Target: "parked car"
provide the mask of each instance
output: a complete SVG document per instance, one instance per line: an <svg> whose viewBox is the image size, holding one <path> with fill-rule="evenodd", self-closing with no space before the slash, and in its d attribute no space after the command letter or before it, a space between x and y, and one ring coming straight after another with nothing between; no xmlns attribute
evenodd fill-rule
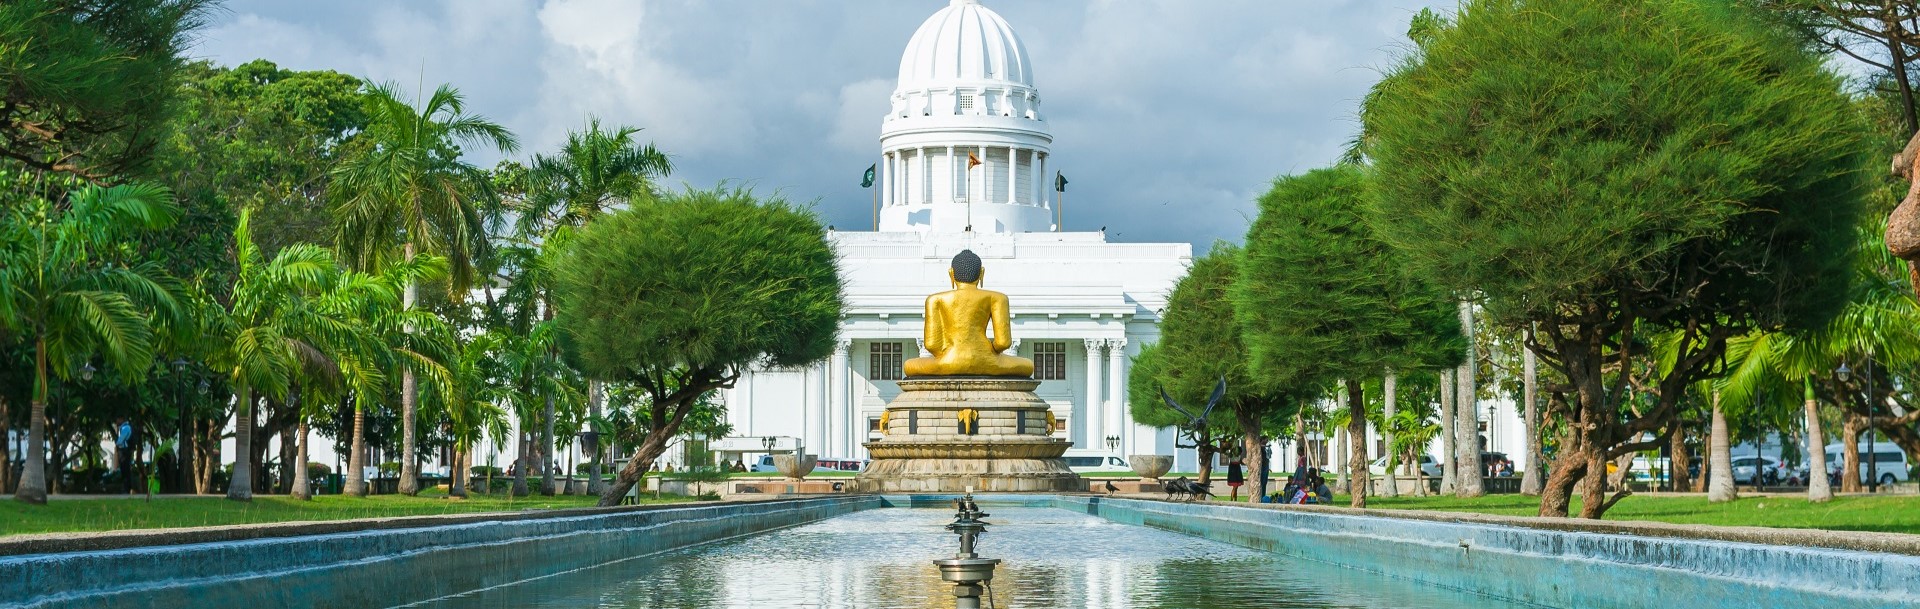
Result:
<svg viewBox="0 0 1920 609"><path fill-rule="evenodd" d="M1110 456L1067 456L1063 458L1071 470L1077 473L1112 472L1132 472L1131 466L1118 457Z"/></svg>
<svg viewBox="0 0 1920 609"><path fill-rule="evenodd" d="M1781 463L1776 459L1770 457L1751 455L1732 456L1731 471L1735 484L1760 485L1777 485L1787 477ZM1759 468L1758 477L1756 480L1756 463Z"/></svg>
<svg viewBox="0 0 1920 609"><path fill-rule="evenodd" d="M1907 456L1898 446L1890 442L1877 442L1874 447L1880 484L1885 485L1909 481L1911 469ZM1841 456L1844 450L1844 445L1840 443L1832 443L1825 448L1825 455L1830 483L1836 485L1840 483L1840 473L1844 465ZM1871 471L1868 465L1868 442L1858 442L1857 447L1860 467L1859 480L1864 484L1868 482ZM1802 467L1799 472L1800 477L1805 478L1810 475L1806 467Z"/></svg>
<svg viewBox="0 0 1920 609"><path fill-rule="evenodd" d="M1442 474L1440 465L1432 456L1422 454L1420 458L1419 467L1426 476L1432 478L1439 478ZM1384 475L1387 462L1385 456L1373 461L1368 468L1372 475ZM1403 464L1395 469L1396 475L1401 475L1405 470Z"/></svg>

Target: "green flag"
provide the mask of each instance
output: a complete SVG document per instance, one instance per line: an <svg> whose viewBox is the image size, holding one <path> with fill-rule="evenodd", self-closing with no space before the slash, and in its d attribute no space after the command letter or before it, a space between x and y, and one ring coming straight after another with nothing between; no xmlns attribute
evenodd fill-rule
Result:
<svg viewBox="0 0 1920 609"><path fill-rule="evenodd" d="M861 187L866 188L872 187L876 178L877 163L870 166L864 173L861 183Z"/></svg>
<svg viewBox="0 0 1920 609"><path fill-rule="evenodd" d="M1068 183L1067 179L1058 171L1056 173L1055 188L1057 192L1064 193L1066 186Z"/></svg>

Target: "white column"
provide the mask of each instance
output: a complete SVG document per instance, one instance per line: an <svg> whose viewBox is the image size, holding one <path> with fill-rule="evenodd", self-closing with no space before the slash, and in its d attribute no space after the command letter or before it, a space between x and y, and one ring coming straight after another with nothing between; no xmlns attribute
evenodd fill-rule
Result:
<svg viewBox="0 0 1920 609"><path fill-rule="evenodd" d="M1126 398L1125 372L1126 360L1125 349L1127 341L1124 337L1107 341L1109 347L1108 364L1108 387L1107 398L1109 402L1105 424L1105 429L1111 430L1109 434L1119 436L1124 434L1126 414L1125 406ZM1106 447L1103 436L1101 448L1109 452L1118 450L1118 446L1110 449Z"/></svg>
<svg viewBox="0 0 1920 609"><path fill-rule="evenodd" d="M955 178L956 168L955 147L949 144L946 148L948 162L947 164L946 175L949 188L947 201L951 202L958 199L959 182Z"/></svg>
<svg viewBox="0 0 1920 609"><path fill-rule="evenodd" d="M1009 146L1009 164L1008 171L1006 175L1009 181L1009 187L1007 193L1009 198L1007 204L1017 204L1017 159L1019 150L1017 147Z"/></svg>
<svg viewBox="0 0 1920 609"><path fill-rule="evenodd" d="M883 159L881 172L882 206L890 207L895 204L892 191L894 182L893 169L893 153L883 153Z"/></svg>
<svg viewBox="0 0 1920 609"><path fill-rule="evenodd" d="M827 422L824 394L824 369L820 364L816 364L805 369L803 387L803 401L806 413L803 439L807 452L825 457L829 448L827 437Z"/></svg>
<svg viewBox="0 0 1920 609"><path fill-rule="evenodd" d="M1085 339L1087 355L1086 369L1087 381L1086 410L1080 418L1084 419L1081 428L1085 430L1084 441L1079 448L1092 448L1098 446L1103 450L1104 437L1103 433L1104 405L1101 388L1102 356L1104 352L1105 341L1097 339Z"/></svg>
<svg viewBox="0 0 1920 609"><path fill-rule="evenodd" d="M1046 193L1051 190L1051 184L1045 177L1045 168L1050 155L1040 154L1036 163L1037 169L1035 184L1037 195L1036 204L1051 210L1051 196Z"/></svg>
<svg viewBox="0 0 1920 609"><path fill-rule="evenodd" d="M851 456L850 423L853 408L849 399L848 386L849 351L851 346L851 340L839 339L836 344L830 359L827 372L828 392L827 408L829 412L830 437L829 442L833 448L832 457L847 458Z"/></svg>
<svg viewBox="0 0 1920 609"><path fill-rule="evenodd" d="M917 151L916 166L921 176L919 186L915 189L914 198L916 203L926 204L931 196L930 162L928 161L925 147L919 147Z"/></svg>

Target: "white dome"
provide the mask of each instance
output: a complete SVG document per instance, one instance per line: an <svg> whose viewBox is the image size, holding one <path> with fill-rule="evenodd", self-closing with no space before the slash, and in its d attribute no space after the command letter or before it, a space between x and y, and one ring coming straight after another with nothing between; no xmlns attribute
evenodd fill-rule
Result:
<svg viewBox="0 0 1920 609"><path fill-rule="evenodd" d="M898 84L881 127L880 212L879 231L961 232L970 231L1008 233L1049 230L1054 214L1048 203L1048 164L1051 139L1025 48L1005 19L973 0L956 0L927 19L913 35L902 57Z"/></svg>
<svg viewBox="0 0 1920 609"><path fill-rule="evenodd" d="M964 82L971 84L1015 84L1033 88L1032 69L1024 46L1007 22L997 13L980 5L977 0L952 0L951 5L937 12L924 22L909 41L901 60L898 86L904 90Z"/></svg>

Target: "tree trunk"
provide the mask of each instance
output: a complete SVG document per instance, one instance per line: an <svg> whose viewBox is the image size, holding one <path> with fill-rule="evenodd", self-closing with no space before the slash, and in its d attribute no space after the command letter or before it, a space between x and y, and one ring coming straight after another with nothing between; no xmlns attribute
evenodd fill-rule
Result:
<svg viewBox="0 0 1920 609"><path fill-rule="evenodd" d="M419 490L416 435L417 379L410 367L403 366L401 395L402 409L402 447L401 470L397 489L399 493L410 496L417 495ZM403 299L403 310L412 310L417 300L418 287L416 282L409 281L404 290ZM405 260L411 262L416 256L415 244L408 240L403 249ZM410 325L403 330L410 333L412 329Z"/></svg>
<svg viewBox="0 0 1920 609"><path fill-rule="evenodd" d="M298 474L298 470L304 469L304 458L298 454L299 444L297 436L299 424L285 428L280 433L280 443L278 447L281 463L279 470L279 478L280 484L287 485L286 491L291 493L293 481ZM297 402L293 407L297 408ZM305 417L297 417L303 420Z"/></svg>
<svg viewBox="0 0 1920 609"><path fill-rule="evenodd" d="M212 494L214 487L214 475L220 464L220 443L224 423L210 419L199 422L202 432L196 442L198 457L197 461L196 494Z"/></svg>
<svg viewBox="0 0 1920 609"><path fill-rule="evenodd" d="M366 459L364 396L355 395L353 406L353 426L351 438L351 451L345 473L345 494L357 497L367 497L368 491L365 475Z"/></svg>
<svg viewBox="0 0 1920 609"><path fill-rule="evenodd" d="M462 449L455 446L449 460L450 468L449 490L448 494L452 497L467 497L465 482L468 470L463 466L463 458L470 449Z"/></svg>
<svg viewBox="0 0 1920 609"><path fill-rule="evenodd" d="M546 399L543 420L542 445L539 453L540 457L540 466L542 473L540 494L544 496L551 496L555 495L554 470L554 461L552 450L554 443L555 419L555 404L554 399L550 394Z"/></svg>
<svg viewBox="0 0 1920 609"><path fill-rule="evenodd" d="M1580 421L1570 416L1560 435L1558 449L1543 486L1538 515L1546 517L1568 517L1572 491L1584 479L1589 463L1599 459L1598 448L1591 445L1586 435L1579 431Z"/></svg>
<svg viewBox="0 0 1920 609"><path fill-rule="evenodd" d="M1261 429L1257 412L1248 412L1241 409L1235 409L1235 415L1242 432L1243 455L1242 459L1245 484L1249 489L1256 489L1264 472L1261 457L1266 441ZM1251 490L1248 497L1254 502L1259 502L1258 498L1252 497L1259 491Z"/></svg>
<svg viewBox="0 0 1920 609"><path fill-rule="evenodd" d="M1215 441L1210 435L1205 442L1198 442L1196 448L1196 455L1198 462L1197 483L1210 488L1212 469L1218 453L1214 445Z"/></svg>
<svg viewBox="0 0 1920 609"><path fill-rule="evenodd" d="M183 392L175 391L176 399L179 399L178 437L176 447L177 474L176 481L177 492L185 493L194 488L192 458L195 452L193 426L187 401L181 398Z"/></svg>
<svg viewBox="0 0 1920 609"><path fill-rule="evenodd" d="M1692 457L1686 446L1686 433L1681 421L1676 421L1670 444L1670 454L1669 475L1672 487L1675 492L1685 492L1691 489L1693 483L1690 471L1692 464Z"/></svg>
<svg viewBox="0 0 1920 609"><path fill-rule="evenodd" d="M1579 517L1585 519L1600 519L1607 505L1606 497L1607 461L1600 447L1594 446L1585 454L1588 460L1584 475L1579 484L1582 501Z"/></svg>
<svg viewBox="0 0 1920 609"><path fill-rule="evenodd" d="M12 462L11 455L12 441L10 433L10 414L7 401L0 396L0 494L9 494L12 487Z"/></svg>
<svg viewBox="0 0 1920 609"><path fill-rule="evenodd" d="M605 441L599 437L598 423L601 416L603 384L595 379L588 382L589 429L595 432L596 445L592 447L594 453L589 463L589 479L586 490L587 494L598 495L602 489L603 484L602 477L603 470L601 457L602 451L599 442Z"/></svg>
<svg viewBox="0 0 1920 609"><path fill-rule="evenodd" d="M308 460L309 450L309 427L305 417L301 416L297 425L296 438L297 447L295 457L297 464L291 478L291 496L301 500L311 500Z"/></svg>
<svg viewBox="0 0 1920 609"><path fill-rule="evenodd" d="M1828 468L1824 448L1825 442L1818 411L1818 404L1809 378L1805 384L1805 393L1804 406L1806 422L1809 465L1808 486L1808 501L1818 503L1830 501L1833 497L1830 482L1827 476Z"/></svg>
<svg viewBox="0 0 1920 609"><path fill-rule="evenodd" d="M46 351L46 343L44 337L36 340L35 359L35 389L33 398L30 403L30 421L22 479L14 495L17 500L31 504L44 504L47 499L48 484L46 469L46 402L48 394Z"/></svg>
<svg viewBox="0 0 1920 609"><path fill-rule="evenodd" d="M253 422L253 397L249 387L242 383L235 387L235 461L230 478L227 499L238 501L250 501L252 496L252 473L251 466Z"/></svg>
<svg viewBox="0 0 1920 609"><path fill-rule="evenodd" d="M1348 466L1349 478L1350 507L1365 508L1369 484L1367 422L1365 415L1364 390L1359 379L1347 379L1347 383L1349 421L1348 428L1348 440L1350 445Z"/></svg>
<svg viewBox="0 0 1920 609"><path fill-rule="evenodd" d="M1458 395L1455 406L1458 419L1455 426L1456 439L1456 492L1459 497L1479 497L1485 495L1481 458L1481 447L1478 429L1476 381L1477 353L1474 343L1472 304L1463 299L1459 305L1459 315L1467 345L1467 358L1460 368L1459 376L1455 382Z"/></svg>
<svg viewBox="0 0 1920 609"><path fill-rule="evenodd" d="M1920 130L1920 116L1916 116L1914 93L1907 72L1906 42L1896 34L1908 29L1903 24L1899 23L1895 11L1889 9L1885 14L1883 27L1886 34L1885 39L1889 52L1890 63L1902 101L1902 115L1906 129L1905 133L1909 136Z"/></svg>
<svg viewBox="0 0 1920 609"><path fill-rule="evenodd" d="M1843 416L1842 453L1842 466L1840 470L1840 493L1857 493L1863 490L1860 456L1859 438L1865 427L1865 418L1846 412Z"/></svg>
<svg viewBox="0 0 1920 609"><path fill-rule="evenodd" d="M1524 406L1523 425L1525 439L1522 476L1519 491L1522 495L1537 496L1541 493L1544 477L1540 470L1544 464L1540 438L1540 414L1538 404L1537 377L1537 356L1531 348L1523 345L1523 402ZM1527 342L1532 343L1532 334L1529 330Z"/></svg>
<svg viewBox="0 0 1920 609"><path fill-rule="evenodd" d="M1441 495L1453 495L1457 488L1457 437L1455 431L1457 420L1454 411L1454 403L1457 397L1454 386L1455 369L1443 369L1438 372L1441 396L1439 417L1441 428L1442 450L1442 477L1439 491Z"/></svg>
<svg viewBox="0 0 1920 609"><path fill-rule="evenodd" d="M1728 426L1720 403L1719 394L1716 390L1712 399L1711 427L1709 442L1709 464L1711 470L1708 474L1708 500L1715 503L1732 501L1738 498L1731 469L1731 462Z"/></svg>
<svg viewBox="0 0 1920 609"><path fill-rule="evenodd" d="M530 434L525 432L525 425L522 423L522 431L517 435L516 444L517 455L515 461L514 473L511 493L512 497L524 497L529 495L529 490L526 482L527 476L527 470L530 462L528 452L531 448Z"/></svg>
<svg viewBox="0 0 1920 609"><path fill-rule="evenodd" d="M1391 430L1396 413L1397 375L1393 369L1388 368L1383 380L1383 420L1387 424L1380 430L1389 455L1394 452L1394 436ZM1397 489L1397 481L1390 463L1389 466L1383 468L1383 484L1382 495L1386 497L1396 497L1400 494Z"/></svg>
<svg viewBox="0 0 1920 609"><path fill-rule="evenodd" d="M648 432L632 458L619 472L612 483L601 493L598 505L603 507L618 505L621 499L652 467L655 461L664 451L691 409L690 403L667 403L658 412L671 414L664 417L653 417ZM697 394L686 399L697 399ZM1210 468L1202 468L1203 473Z"/></svg>
<svg viewBox="0 0 1920 609"><path fill-rule="evenodd" d="M1410 474L1416 481L1414 492L1416 496L1421 497L1430 496L1424 468L1419 465L1419 449L1410 446L1405 455L1410 468Z"/></svg>

